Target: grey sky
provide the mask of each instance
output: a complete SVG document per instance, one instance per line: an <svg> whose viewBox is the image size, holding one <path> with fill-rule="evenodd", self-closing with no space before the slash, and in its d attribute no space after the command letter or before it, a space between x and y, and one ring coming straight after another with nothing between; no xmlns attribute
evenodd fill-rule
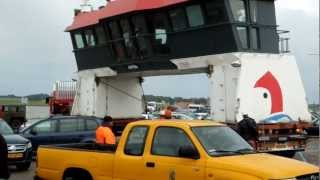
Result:
<svg viewBox="0 0 320 180"><path fill-rule="evenodd" d="M63 32L66 26L72 22L74 8L79 7L80 0L10 0L0 0L0 41L2 44L0 50L0 84L0 94L11 94L24 95L43 92L48 94L52 89L52 85L55 80L70 80L74 75L76 71L75 59L72 53L72 49L70 39L68 34ZM307 53L319 53L319 48L318 44L319 36L319 0L276 0L278 23L281 29L291 30L291 48L297 59L310 103L315 102L318 96L318 56L311 56ZM147 78L144 84L145 92L149 94L172 96L195 97L208 96L208 83L205 75L188 75L186 76L159 77ZM104 0L91 1L94 5L98 6L106 2Z"/></svg>

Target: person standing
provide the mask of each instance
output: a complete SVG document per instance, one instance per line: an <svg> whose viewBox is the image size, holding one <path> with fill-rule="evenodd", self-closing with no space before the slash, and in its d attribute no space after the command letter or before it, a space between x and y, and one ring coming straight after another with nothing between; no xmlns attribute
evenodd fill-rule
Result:
<svg viewBox="0 0 320 180"><path fill-rule="evenodd" d="M105 116L101 125L101 126L98 127L96 131L96 143L104 145L104 144L115 145L116 143L116 138L113 132L112 131L113 121L111 117L109 116Z"/></svg>
<svg viewBox="0 0 320 180"><path fill-rule="evenodd" d="M8 153L7 144L2 134L0 132L0 180L5 180L9 178L10 174L9 175L8 162Z"/></svg>
<svg viewBox="0 0 320 180"><path fill-rule="evenodd" d="M239 133L242 137L254 147L256 146L256 142L258 135L257 125L254 119L250 118L246 113L245 115L244 113L243 118L238 124L238 127Z"/></svg>

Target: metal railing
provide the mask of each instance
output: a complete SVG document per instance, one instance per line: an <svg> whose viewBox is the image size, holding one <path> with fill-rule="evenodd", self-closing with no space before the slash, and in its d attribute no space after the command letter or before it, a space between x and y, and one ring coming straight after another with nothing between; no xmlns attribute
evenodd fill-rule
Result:
<svg viewBox="0 0 320 180"><path fill-rule="evenodd" d="M283 30L277 30L278 37L279 41L279 52L282 53L290 53L290 49L289 42L290 38L288 37L284 37L284 35L288 35L290 32L291 31Z"/></svg>

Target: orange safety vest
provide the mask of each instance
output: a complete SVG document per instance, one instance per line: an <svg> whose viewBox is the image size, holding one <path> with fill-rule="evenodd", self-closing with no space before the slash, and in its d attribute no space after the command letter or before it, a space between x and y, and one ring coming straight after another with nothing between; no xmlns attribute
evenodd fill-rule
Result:
<svg viewBox="0 0 320 180"><path fill-rule="evenodd" d="M112 145L116 144L116 138L114 134L110 128L108 127L104 127L100 126L96 131L96 143L101 144L112 144Z"/></svg>

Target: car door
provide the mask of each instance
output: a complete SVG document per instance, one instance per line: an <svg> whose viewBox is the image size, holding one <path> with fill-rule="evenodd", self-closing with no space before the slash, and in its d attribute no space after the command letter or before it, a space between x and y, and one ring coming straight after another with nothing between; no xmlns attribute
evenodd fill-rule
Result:
<svg viewBox="0 0 320 180"><path fill-rule="evenodd" d="M53 119L46 119L48 120L41 121L37 123L32 126L27 130L24 132L23 136L30 140L33 146L34 151L35 150L37 149L39 145L46 145L55 144L56 142L54 136L57 131L57 120Z"/></svg>
<svg viewBox="0 0 320 180"><path fill-rule="evenodd" d="M82 139L82 134L81 134L84 130L85 128L84 119L74 118L60 118L59 121L58 133L56 135L56 140L57 144L62 144L79 143Z"/></svg>
<svg viewBox="0 0 320 180"><path fill-rule="evenodd" d="M126 138L126 142L123 144L119 144L119 148L124 147L124 150L117 150L117 154L116 155L117 159L118 160L114 161L115 165L114 171L114 179L121 180L142 180L144 175L144 155L145 143L149 127L147 126L134 126L130 131L128 134L128 137L124 137L122 138ZM154 178L149 179L150 180Z"/></svg>
<svg viewBox="0 0 320 180"><path fill-rule="evenodd" d="M173 127L158 127L155 131L150 152L150 154L146 156L145 161L144 172L143 179L148 180L146 179L161 180L165 179L174 180L191 180L195 179L200 180L205 180L205 160L200 158L201 159L184 158L179 156L179 152L180 148L188 146L198 151L189 137L184 130L179 128Z"/></svg>

